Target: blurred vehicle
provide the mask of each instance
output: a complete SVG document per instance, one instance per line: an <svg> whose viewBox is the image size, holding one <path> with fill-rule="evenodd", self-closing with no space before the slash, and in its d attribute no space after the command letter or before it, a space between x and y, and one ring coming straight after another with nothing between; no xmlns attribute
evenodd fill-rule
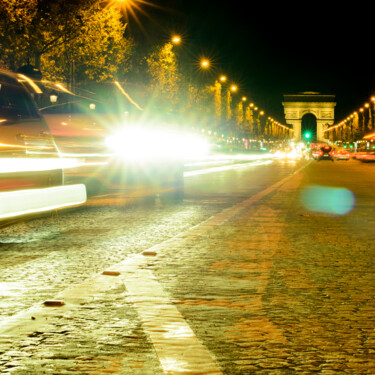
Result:
<svg viewBox="0 0 375 375"><path fill-rule="evenodd" d="M63 166L57 147L46 123L38 110L30 92L34 94L39 90L37 86L33 86L33 82L22 74L16 74L0 71L0 219L53 209L61 207L83 203L86 199L86 191L84 185L65 185Z"/></svg>
<svg viewBox="0 0 375 375"><path fill-rule="evenodd" d="M328 145L324 145L326 146L321 147L317 155L316 159L317 161L326 160L334 161L334 159L332 155L332 147Z"/></svg>
<svg viewBox="0 0 375 375"><path fill-rule="evenodd" d="M303 153L300 149L296 149L295 147L288 146L274 152L274 156L279 159L296 160L298 160L302 158L303 157Z"/></svg>
<svg viewBox="0 0 375 375"><path fill-rule="evenodd" d="M322 155L321 148L327 145L324 143L310 143L309 148L309 153L311 158L315 160L316 160Z"/></svg>
<svg viewBox="0 0 375 375"><path fill-rule="evenodd" d="M119 192L131 189L150 190L150 195L171 193L181 198L183 191L183 172L184 158L190 153L205 149L204 142L183 131L174 117L141 108L117 82L98 85L92 88L81 90L78 95L60 85L44 82L43 92L38 97L38 104L54 138L61 155L65 162L65 178L71 183L85 183L89 196L102 192Z"/></svg>
<svg viewBox="0 0 375 375"><path fill-rule="evenodd" d="M356 159L361 161L362 162L375 162L375 150L371 151L362 152L356 155Z"/></svg>
<svg viewBox="0 0 375 375"><path fill-rule="evenodd" d="M321 150L317 150L315 149L311 151L311 157L316 160L318 159L318 158L322 153L322 151Z"/></svg>
<svg viewBox="0 0 375 375"><path fill-rule="evenodd" d="M332 150L332 152L331 154L335 160L344 160L348 161L350 158L350 154L347 150L343 149L338 149L336 150Z"/></svg>

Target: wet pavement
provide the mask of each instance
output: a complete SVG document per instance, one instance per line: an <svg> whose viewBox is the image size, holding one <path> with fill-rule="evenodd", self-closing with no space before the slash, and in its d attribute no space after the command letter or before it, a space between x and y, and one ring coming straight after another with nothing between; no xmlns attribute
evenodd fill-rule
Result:
<svg viewBox="0 0 375 375"><path fill-rule="evenodd" d="M46 297L62 305L47 307L39 303L20 310L4 320L0 330L0 370L5 374L213 374L375 374L375 286L374 205L375 166L351 161L339 163L311 163L244 197L245 190L238 188L238 199L232 204L222 203L222 207L205 216L200 223L179 228L174 234L139 248L122 259L112 258L88 276L62 290L57 287ZM337 199L326 203L333 211L317 212L318 203L304 201L306 189L316 186L340 188ZM345 214L337 214L335 209L349 206L347 195L341 195L343 187L355 198ZM208 191L201 193L204 201L209 195ZM318 196L318 201L325 201L325 196ZM80 238L72 233L76 241Z"/></svg>

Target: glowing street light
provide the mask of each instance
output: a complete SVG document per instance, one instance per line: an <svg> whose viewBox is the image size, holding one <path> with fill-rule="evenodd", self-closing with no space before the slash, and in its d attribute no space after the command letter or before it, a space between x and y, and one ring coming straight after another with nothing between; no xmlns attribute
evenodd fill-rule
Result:
<svg viewBox="0 0 375 375"><path fill-rule="evenodd" d="M237 92L238 88L236 85L232 85L230 88L230 91L235 92Z"/></svg>
<svg viewBox="0 0 375 375"><path fill-rule="evenodd" d="M181 37L177 35L174 35L171 40L173 44L177 45L181 43Z"/></svg>
<svg viewBox="0 0 375 375"><path fill-rule="evenodd" d="M204 58L201 60L201 64L200 64L203 69L208 69L210 66L210 61L207 59Z"/></svg>
<svg viewBox="0 0 375 375"><path fill-rule="evenodd" d="M227 81L227 77L225 75L221 75L219 78L220 82L224 83L225 82Z"/></svg>

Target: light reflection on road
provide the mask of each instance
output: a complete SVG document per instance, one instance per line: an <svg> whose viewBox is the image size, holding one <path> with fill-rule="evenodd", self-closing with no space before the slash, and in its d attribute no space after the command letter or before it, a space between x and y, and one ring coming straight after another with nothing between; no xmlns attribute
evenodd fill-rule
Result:
<svg viewBox="0 0 375 375"><path fill-rule="evenodd" d="M269 164L273 162L272 160L268 160L264 161L257 161L248 163L234 164L216 167L209 168L205 169L189 171L184 172L184 177L188 177L198 175L210 173L219 172L229 170L242 168L252 166L256 166L265 165Z"/></svg>

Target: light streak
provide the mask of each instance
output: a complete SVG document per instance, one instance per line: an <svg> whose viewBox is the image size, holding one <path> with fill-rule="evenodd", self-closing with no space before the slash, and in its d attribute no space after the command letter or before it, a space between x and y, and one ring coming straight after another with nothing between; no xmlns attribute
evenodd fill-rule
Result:
<svg viewBox="0 0 375 375"><path fill-rule="evenodd" d="M14 217L34 213L42 212L75 205L83 204L87 199L86 189L85 185L80 184L78 185L70 185L39 189L31 189L0 193L0 219Z"/></svg>
<svg viewBox="0 0 375 375"><path fill-rule="evenodd" d="M35 82L28 77L22 74L18 74L18 76L22 78L24 80L28 82L30 86L34 89L35 93L40 94L44 93L43 92Z"/></svg>
<svg viewBox="0 0 375 375"><path fill-rule="evenodd" d="M120 82L115 81L115 84L119 89L122 94L137 108L142 111L143 111L143 108L142 108L130 97L128 93L126 93L122 86L118 83Z"/></svg>
<svg viewBox="0 0 375 375"><path fill-rule="evenodd" d="M219 172L230 170L239 169L254 166L268 165L268 164L272 163L272 160L265 160L267 161L262 161L249 163L237 164L217 167L200 170L184 172L184 177L188 177L205 174Z"/></svg>

